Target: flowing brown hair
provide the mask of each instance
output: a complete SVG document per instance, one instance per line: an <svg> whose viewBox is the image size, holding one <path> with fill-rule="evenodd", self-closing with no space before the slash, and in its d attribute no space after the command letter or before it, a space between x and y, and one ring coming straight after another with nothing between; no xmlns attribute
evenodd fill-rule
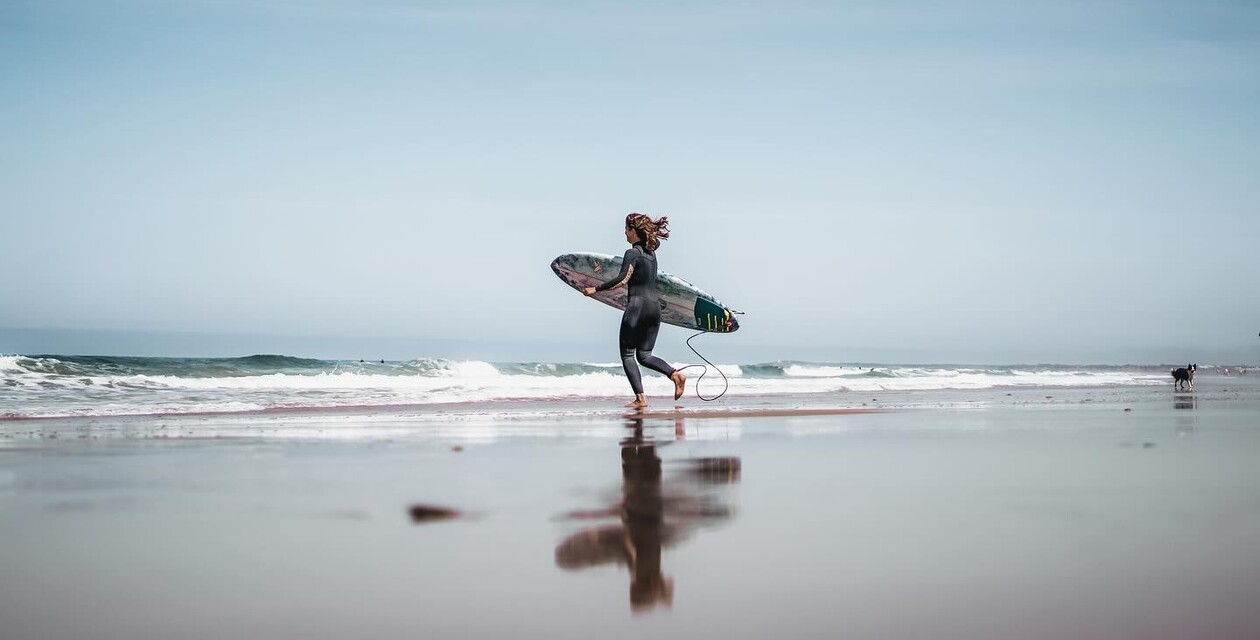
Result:
<svg viewBox="0 0 1260 640"><path fill-rule="evenodd" d="M668 223L668 218L663 216L655 220L646 215L639 213L631 213L626 216L626 227L636 231L639 238L649 253L653 253L660 246L661 240L669 238Z"/></svg>

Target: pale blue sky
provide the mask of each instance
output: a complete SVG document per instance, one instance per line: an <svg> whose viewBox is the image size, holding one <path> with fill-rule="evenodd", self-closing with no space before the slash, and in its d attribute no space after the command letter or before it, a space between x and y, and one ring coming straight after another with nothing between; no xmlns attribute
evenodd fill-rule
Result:
<svg viewBox="0 0 1260 640"><path fill-rule="evenodd" d="M352 357L321 336L368 339L387 357L494 355L493 342L531 359L615 359L616 313L569 290L547 268L554 255L577 250L621 253L621 217L630 210L670 216L675 235L660 252L661 264L747 313L741 332L707 341L726 362L784 358L986 361L1224 360L1260 362L1260 179L1260 5L1248 2L470 2L202 0L3 0L0 17L0 327L307 337L303 345L275 344L315 355ZM75 349L103 353L137 347L101 336ZM683 330L667 329L660 349L678 357ZM212 340L192 340L164 351L212 351ZM0 353L34 348L11 332ZM247 350L277 352L262 338Z"/></svg>

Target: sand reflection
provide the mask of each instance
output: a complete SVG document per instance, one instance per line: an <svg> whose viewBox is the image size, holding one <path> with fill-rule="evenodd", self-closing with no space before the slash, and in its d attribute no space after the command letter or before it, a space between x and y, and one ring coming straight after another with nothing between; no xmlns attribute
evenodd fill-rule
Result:
<svg viewBox="0 0 1260 640"><path fill-rule="evenodd" d="M636 612L649 611L659 605L672 606L675 581L662 570L662 551L684 540L700 526L729 519L734 513L721 498L704 491L705 485L727 485L737 483L740 472L739 458L704 458L688 460L681 473L672 475L665 481L657 446L670 443L645 438L643 418L627 419L629 435L620 442L622 483L619 502L603 509L573 512L566 516L572 519L620 518L621 523L589 527L566 538L555 550L556 565L567 570L578 570L615 563L627 566L630 574L629 598L631 609ZM674 423L675 437L681 440L685 435L685 424L679 419Z"/></svg>
<svg viewBox="0 0 1260 640"><path fill-rule="evenodd" d="M1190 394L1174 394L1174 398L1173 405L1174 409L1182 410L1187 409L1198 409L1198 397L1192 393Z"/></svg>

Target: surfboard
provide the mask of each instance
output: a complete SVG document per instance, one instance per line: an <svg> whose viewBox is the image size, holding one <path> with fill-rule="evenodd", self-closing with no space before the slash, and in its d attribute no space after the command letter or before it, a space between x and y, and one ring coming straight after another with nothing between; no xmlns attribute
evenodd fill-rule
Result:
<svg viewBox="0 0 1260 640"><path fill-rule="evenodd" d="M678 277L658 270L657 285L661 309L661 322L675 326L717 333L732 333L740 327L734 312L711 295ZM569 253L557 257L551 264L551 268L560 279L577 291L595 286L615 277L620 271L623 257L594 253ZM596 293L593 298L616 309L625 310L627 303L626 287L618 287L607 291Z"/></svg>

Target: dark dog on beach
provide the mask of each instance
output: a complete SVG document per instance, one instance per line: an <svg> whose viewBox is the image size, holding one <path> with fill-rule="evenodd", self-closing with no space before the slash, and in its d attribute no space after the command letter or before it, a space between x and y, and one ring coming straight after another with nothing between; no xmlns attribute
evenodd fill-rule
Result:
<svg viewBox="0 0 1260 640"><path fill-rule="evenodd" d="M1193 391L1193 379L1197 368L1197 364L1190 364L1184 368L1177 368L1170 371L1175 382L1175 389L1181 389L1188 385L1189 390Z"/></svg>

